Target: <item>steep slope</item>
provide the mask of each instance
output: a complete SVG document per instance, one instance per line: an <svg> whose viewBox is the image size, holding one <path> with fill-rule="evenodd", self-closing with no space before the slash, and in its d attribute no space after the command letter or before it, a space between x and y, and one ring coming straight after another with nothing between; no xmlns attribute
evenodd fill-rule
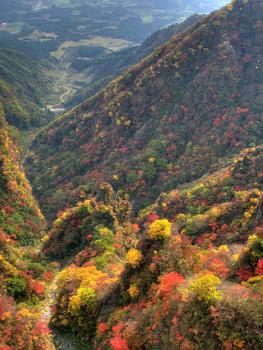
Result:
<svg viewBox="0 0 263 350"><path fill-rule="evenodd" d="M58 292L53 311L52 326L69 336L85 349L206 349L209 343L209 349L261 349L263 332L262 320L263 251L262 218L262 146L242 152L225 167L204 179L200 179L194 186L181 191L174 190L167 194L162 194L154 205L141 211L136 222L132 226L128 220L127 201L124 206L126 215L120 215L116 208L122 208L123 204L106 183L101 186L102 193L95 199L89 198L75 208L60 214L45 246L45 253L52 259L56 257L60 260L70 256L72 264L61 273L58 283Z"/></svg>
<svg viewBox="0 0 263 350"><path fill-rule="evenodd" d="M81 188L87 193L95 188L98 182L107 181L126 198L131 198L135 210L152 202L163 191L171 190L179 184L188 182L201 176L210 169L215 169L220 157L230 156L239 150L262 142L261 104L262 94L262 5L262 1L242 1L238 0L198 22L159 48L152 54L92 98L83 103L52 123L37 135L30 155L27 161L27 170L35 191L40 199L44 213L50 218L55 217L54 212L68 204L72 205L79 195Z"/></svg>
<svg viewBox="0 0 263 350"><path fill-rule="evenodd" d="M49 259L64 260L68 265L71 259L75 262L75 256L80 254L77 260L82 264L91 257L94 258L99 267L103 267L107 264L109 264L108 260L112 260L113 252L118 249L121 256L125 256L127 247L132 247L132 242L133 228L128 224L129 220L131 207L128 201L121 200L107 183L103 183L100 187L99 195L94 198L91 197L83 202L79 202L77 207L60 213L62 215L54 223L54 230L50 232L49 238L44 247L44 252ZM123 246L124 252L120 253L121 244ZM130 229L125 231L126 224Z"/></svg>
<svg viewBox="0 0 263 350"><path fill-rule="evenodd" d="M30 185L24 173L22 165L22 154L27 150L23 148L25 140L20 131L31 126L42 125L47 122L45 113L36 111L33 115L29 112L34 108L37 108L37 104L42 95L47 93L48 85L37 87L38 84L45 85L47 82L38 64L27 56L16 51L12 50L0 49L0 67L1 71L0 88L0 146L1 150L0 157L0 203L1 207L0 220L0 225L4 231L21 245L33 244L41 235L45 226L45 221L32 194ZM17 128L13 127L13 123Z"/></svg>
<svg viewBox="0 0 263 350"><path fill-rule="evenodd" d="M47 87L36 88L38 83L46 83L38 65L31 67L35 63L26 56L14 51L4 50L0 52L1 79L0 84L0 227L0 317L0 349L48 350L54 348L51 341L47 324L42 318L40 303L44 299L48 282L54 278L54 265L45 262L37 252L40 248L41 240L45 235L46 223L36 201L33 197L30 184L26 178L22 165L22 160L26 150L23 146L26 142L20 130L8 124L8 122L22 129L42 125L47 122L45 113L36 111L31 115L30 110L36 108L40 96Z"/></svg>
<svg viewBox="0 0 263 350"><path fill-rule="evenodd" d="M9 127L5 122L3 109L1 107L1 119L0 142L1 153L0 154L0 203L1 207L0 218L0 224L7 234L8 234L21 245L26 245L31 244L40 237L41 233L43 234L43 229L45 225L45 221L31 192L31 187L28 182L21 166L21 161L20 154L21 148L17 145L19 136L19 132Z"/></svg>
<svg viewBox="0 0 263 350"><path fill-rule="evenodd" d="M27 128L30 126L43 126L52 120L52 114L42 110L42 105L45 105L44 101L52 89L50 80L45 76L46 74L44 65L24 54L15 50L3 48L0 48L0 102L4 109L7 121L11 125L13 125L19 128Z"/></svg>
<svg viewBox="0 0 263 350"><path fill-rule="evenodd" d="M47 350L53 348L46 323L41 320L41 313L36 306L45 296L44 286L52 275L52 265L40 261L35 252L33 246L40 243L40 238L44 236L45 222L37 203L32 195L31 188L21 165L19 138L19 131L6 124L4 110L0 103L0 227L0 279L1 283L0 290L0 348L5 349Z"/></svg>
<svg viewBox="0 0 263 350"><path fill-rule="evenodd" d="M154 49L168 41L174 36L178 34L188 27L203 17L200 15L193 15L180 24L174 24L158 31L149 36L143 43L136 47L135 47L105 56L94 61L86 61L86 67L84 63L83 70L88 67L92 74L92 81L82 87L73 97L73 98L66 103L67 108L73 107L91 97L101 90L103 88L111 81L121 75L131 67L136 64L154 51Z"/></svg>

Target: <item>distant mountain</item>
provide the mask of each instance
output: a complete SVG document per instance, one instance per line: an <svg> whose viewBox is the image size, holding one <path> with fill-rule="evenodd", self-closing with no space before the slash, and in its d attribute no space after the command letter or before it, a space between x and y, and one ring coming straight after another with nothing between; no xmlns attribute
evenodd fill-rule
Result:
<svg viewBox="0 0 263 350"><path fill-rule="evenodd" d="M86 61L80 70L87 68L92 72L92 81L85 85L74 95L72 99L65 104L66 108L71 108L91 97L101 90L103 88L112 80L123 74L132 66L136 64L154 51L154 49L163 44L173 37L181 32L188 27L203 17L200 15L193 15L180 24L174 24L158 31L149 36L143 43L138 46L105 56L94 61Z"/></svg>
<svg viewBox="0 0 263 350"><path fill-rule="evenodd" d="M45 214L51 219L56 211L74 203L81 190L88 192L94 190L99 182L108 181L119 194L131 199L133 205L136 210L153 202L159 195L161 191L169 191L177 186L201 177L205 172L216 169L222 157L231 156L240 150L257 145L262 143L261 121L262 107L261 101L262 95L261 35L262 1L237 1L204 18L155 50L152 54L92 98L81 104L42 130L35 139L31 154L27 160L27 172Z"/></svg>

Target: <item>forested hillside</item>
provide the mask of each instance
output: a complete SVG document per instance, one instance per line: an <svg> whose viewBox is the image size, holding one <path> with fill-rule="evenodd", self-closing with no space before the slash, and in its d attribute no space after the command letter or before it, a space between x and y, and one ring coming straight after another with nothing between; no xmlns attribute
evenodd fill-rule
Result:
<svg viewBox="0 0 263 350"><path fill-rule="evenodd" d="M41 60L45 59L54 66L55 70L52 74L57 83L55 96L49 93L50 100L47 104L47 108L55 109L64 107L64 102L72 98L75 92L82 86L101 76L101 71L105 70L104 76L111 74L119 65L117 61L121 58L126 56L127 52L121 52L119 56L110 57L108 63L103 59L98 64L94 63L98 58L104 58L110 54L122 51L126 48L131 48L139 44L158 29L176 22L180 23L194 13L206 14L215 9L226 4L228 0L215 0L202 2L173 0L174 1L142 1L137 0L131 1L111 0L107 1L101 0L54 0L36 1L24 0L23 2L14 0L2 0L0 18L0 47L16 49L35 59ZM107 86L100 83L99 88ZM67 98L59 99L61 95ZM84 98L75 104L83 102Z"/></svg>
<svg viewBox="0 0 263 350"><path fill-rule="evenodd" d="M85 61L83 65L79 68L83 70L88 68L92 73L92 81L84 85L65 105L68 109L73 107L91 97L101 90L103 88L111 81L122 75L131 67L139 62L154 51L154 49L163 44L173 37L181 32L195 22L196 22L203 17L200 15L193 15L179 24L174 24L168 27L155 32L151 35L140 45L108 55L93 61Z"/></svg>
<svg viewBox="0 0 263 350"><path fill-rule="evenodd" d="M44 112L37 113L37 106L38 98L45 96L46 91L41 84L47 83L40 70L40 66L30 67L33 61L17 52L9 50L1 50L0 55L1 78L0 85L0 231L0 343L0 349L53 350L46 321L42 319L40 303L45 297L48 282L53 278L56 264L50 265L36 253L46 232L46 223L36 201L33 197L30 184L26 178L22 165L26 141L20 130L9 125L7 121L23 130L33 126L44 125L47 121ZM34 114L29 113L35 108Z"/></svg>
<svg viewBox="0 0 263 350"><path fill-rule="evenodd" d="M52 90L51 80L46 77L45 72L48 68L24 54L12 49L0 48L0 102L5 112L6 118L8 123L22 129L27 129L30 127L35 126L39 127L45 125L53 119L53 114L42 110L42 107L45 106L45 100Z"/></svg>
<svg viewBox="0 0 263 350"><path fill-rule="evenodd" d="M63 270L58 281L58 293L53 310L52 327L75 340L81 349L207 349L261 349L263 338L262 305L263 262L262 209L262 146L255 149L248 149L240 154L225 168L199 181L193 186L180 191L174 190L167 194L161 194L156 203L140 212L136 220L129 221L129 203L121 202L108 184L103 183L96 198L90 197L76 207L59 213L43 252L50 258L72 264Z"/></svg>
<svg viewBox="0 0 263 350"><path fill-rule="evenodd" d="M49 331L46 323L41 319L42 315L38 305L45 295L44 286L46 282L45 276L53 275L52 266L40 261L32 247L40 242L40 238L44 236L45 221L31 192L31 188L21 167L18 143L18 132L8 126L5 121L3 109L0 105L1 119L0 142L0 225L0 279L1 283L0 292L0 345L1 349L51 350L53 346L48 335Z"/></svg>
<svg viewBox="0 0 263 350"><path fill-rule="evenodd" d="M262 300L263 271L262 162L262 56L263 4L261 0L236 0L224 8L204 18L167 42L96 95L53 122L38 133L26 162L27 172L42 208L52 227L42 251L50 261L57 259L64 268L59 277L56 299L52 311L51 327L76 343L79 349L121 350L158 349L223 349L262 349L263 339Z"/></svg>
<svg viewBox="0 0 263 350"><path fill-rule="evenodd" d="M261 350L263 346L263 158L262 102L263 0L234 0L229 5L203 18L169 40L98 93L47 125L51 116L40 108L50 86L42 65L24 55L8 49L0 51L0 196L0 350L54 350L50 331L68 339L80 350L174 350ZM27 137L42 124L29 150ZM55 300L49 309L48 294Z"/></svg>
<svg viewBox="0 0 263 350"><path fill-rule="evenodd" d="M262 142L261 121L261 83L262 79L261 48L262 44L261 33L262 5L260 1L245 3L235 2L203 19L169 41L129 71L122 77L113 82L94 97L81 104L42 130L35 139L31 154L27 160L28 175L40 200L44 214L53 219L56 211L74 203L82 191L86 194L94 190L99 182L107 180L119 194L131 199L135 210L152 203L162 191L172 190L178 185L197 179L207 172L215 170L223 157L230 156L247 147L252 147Z"/></svg>

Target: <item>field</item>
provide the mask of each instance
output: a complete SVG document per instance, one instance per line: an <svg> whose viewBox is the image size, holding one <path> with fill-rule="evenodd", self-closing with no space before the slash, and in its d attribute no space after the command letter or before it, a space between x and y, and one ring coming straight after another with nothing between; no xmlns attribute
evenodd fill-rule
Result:
<svg viewBox="0 0 263 350"><path fill-rule="evenodd" d="M81 46L102 46L106 49L112 51L117 51L128 47L132 45L133 43L126 40L109 38L98 36L96 36L91 39L87 40L80 40L76 42L70 41L66 41L61 44L56 51L51 52L50 54L51 56L56 58L57 59L61 59L67 50L67 49L72 48L77 48Z"/></svg>
<svg viewBox="0 0 263 350"><path fill-rule="evenodd" d="M16 22L9 24L8 24L5 26L1 28L4 29L10 32L11 33L16 34L14 33L19 33L21 30L24 24L24 22L18 21L20 22Z"/></svg>
<svg viewBox="0 0 263 350"><path fill-rule="evenodd" d="M146 16L142 16L142 22L145 23L151 23L153 20L153 16L151 15L144 15Z"/></svg>

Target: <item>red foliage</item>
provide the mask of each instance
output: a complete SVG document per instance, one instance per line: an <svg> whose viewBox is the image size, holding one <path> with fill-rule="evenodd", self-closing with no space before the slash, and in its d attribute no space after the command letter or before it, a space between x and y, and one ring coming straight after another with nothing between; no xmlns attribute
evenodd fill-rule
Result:
<svg viewBox="0 0 263 350"><path fill-rule="evenodd" d="M80 264L79 256L76 256L75 259L75 264L78 265Z"/></svg>
<svg viewBox="0 0 263 350"><path fill-rule="evenodd" d="M40 334L41 333L45 333L47 334L51 332L47 326L46 323L39 321L37 324L37 328Z"/></svg>
<svg viewBox="0 0 263 350"><path fill-rule="evenodd" d="M45 272L42 276L44 280L45 279L47 281L51 281L55 278L54 277L53 273L48 271L49 272Z"/></svg>
<svg viewBox="0 0 263 350"><path fill-rule="evenodd" d="M121 245L119 243L115 243L113 244L115 248L121 248Z"/></svg>
<svg viewBox="0 0 263 350"><path fill-rule="evenodd" d="M200 247L204 242L204 238L202 237L198 237L197 239L197 243Z"/></svg>
<svg viewBox="0 0 263 350"><path fill-rule="evenodd" d="M217 275L224 277L226 276L229 270L226 266L226 264L220 260L216 258L214 258L212 263L209 266L209 267L214 274Z"/></svg>
<svg viewBox="0 0 263 350"><path fill-rule="evenodd" d="M151 214L148 216L147 223L152 223L158 219L159 219L159 216L156 214Z"/></svg>
<svg viewBox="0 0 263 350"><path fill-rule="evenodd" d="M34 293L38 295L44 293L44 290L42 284L41 284L37 281L33 281L32 284L32 289L34 292Z"/></svg>
<svg viewBox="0 0 263 350"><path fill-rule="evenodd" d="M130 350L130 348L129 348L127 343L126 340L120 337L115 337L111 339L110 340L110 344L111 344L113 349L116 350Z"/></svg>
<svg viewBox="0 0 263 350"><path fill-rule="evenodd" d="M262 276L263 274L263 258L260 259L260 261L259 259L256 267L255 272L257 275Z"/></svg>
<svg viewBox="0 0 263 350"><path fill-rule="evenodd" d="M13 208L9 205L8 205L3 209L5 210L7 214L12 213L15 211L14 208Z"/></svg>
<svg viewBox="0 0 263 350"><path fill-rule="evenodd" d="M106 332L108 330L108 326L104 323L100 323L100 325L98 327L99 331L102 333Z"/></svg>
<svg viewBox="0 0 263 350"><path fill-rule="evenodd" d="M239 270L239 271L236 272L236 275L240 275L239 276L240 281L247 281L248 279L253 277L253 273L251 268L249 267L245 267L241 266Z"/></svg>
<svg viewBox="0 0 263 350"><path fill-rule="evenodd" d="M132 225L132 227L136 232L140 231L140 229L138 225L138 223L137 225L136 223Z"/></svg>
<svg viewBox="0 0 263 350"><path fill-rule="evenodd" d="M122 323L117 324L116 326L112 327L113 334L116 336L121 336L121 333L122 329L126 326Z"/></svg>
<svg viewBox="0 0 263 350"><path fill-rule="evenodd" d="M162 278L162 284L161 293L164 295L164 299L165 298L169 297L173 288L184 281L184 277L182 275L175 272L171 272Z"/></svg>

